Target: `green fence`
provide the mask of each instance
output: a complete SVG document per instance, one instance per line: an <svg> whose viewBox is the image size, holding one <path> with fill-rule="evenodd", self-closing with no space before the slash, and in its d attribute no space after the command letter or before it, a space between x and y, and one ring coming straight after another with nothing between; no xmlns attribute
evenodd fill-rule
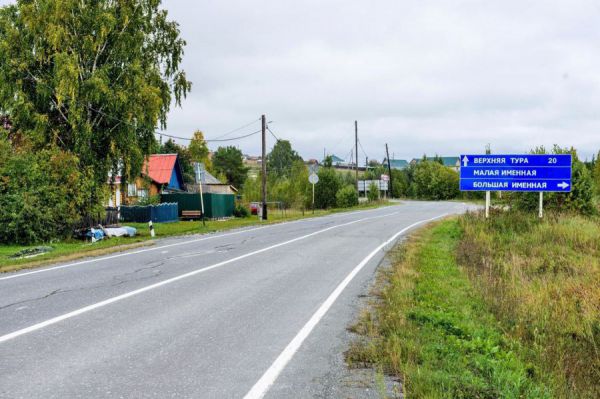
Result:
<svg viewBox="0 0 600 399"><path fill-rule="evenodd" d="M208 193L203 195L205 212L206 217L212 219L219 218L232 217L235 203L235 196L232 194L218 194ZM161 202L173 202L178 203L179 217L183 210L192 210L196 211L201 210L200 198L200 194L196 193L178 193L174 194L161 194Z"/></svg>
<svg viewBox="0 0 600 399"><path fill-rule="evenodd" d="M158 205L142 206L121 206L120 211L121 221L126 222L136 222L145 223L150 221L157 222L173 222L178 221L178 207L177 203L163 203Z"/></svg>

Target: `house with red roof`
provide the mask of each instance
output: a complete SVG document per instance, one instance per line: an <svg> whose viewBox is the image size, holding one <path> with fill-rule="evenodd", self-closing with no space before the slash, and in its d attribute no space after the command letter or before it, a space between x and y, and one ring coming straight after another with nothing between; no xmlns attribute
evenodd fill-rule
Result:
<svg viewBox="0 0 600 399"><path fill-rule="evenodd" d="M185 191L185 185L181 165L177 154L153 154L147 158L142 167L141 175L132 182L128 183L126 189L121 193L118 187L120 187L121 177L117 176L114 180L115 182L111 188L111 194L109 202L109 206L119 206L122 204L134 204L141 200L164 193L180 192Z"/></svg>

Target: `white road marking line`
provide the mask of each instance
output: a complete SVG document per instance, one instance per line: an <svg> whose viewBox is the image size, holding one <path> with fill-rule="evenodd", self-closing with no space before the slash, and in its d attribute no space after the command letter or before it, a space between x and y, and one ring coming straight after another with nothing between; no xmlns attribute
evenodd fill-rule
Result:
<svg viewBox="0 0 600 399"><path fill-rule="evenodd" d="M244 399L259 399L263 398L283 370L315 327L325 315L343 291L353 279L374 256L404 233L409 230L421 224L441 218L448 214L444 214L433 218L417 222L401 230L375 249L354 268L346 278L342 281L313 315L262 376L244 397Z"/></svg>
<svg viewBox="0 0 600 399"><path fill-rule="evenodd" d="M397 212L360 219L326 228L318 231L267 247L224 261L171 278L145 287L117 296L108 299L76 310L50 319L23 329L1 336L0 337L0 344L25 334L30 333L71 318L131 297L172 283L234 262L280 247L338 228L374 219L388 217L397 214Z"/></svg>
<svg viewBox="0 0 600 399"><path fill-rule="evenodd" d="M276 223L265 226L241 230L229 233L215 235L161 246L144 249L131 252L126 252L104 257L90 259L69 264L35 270L29 272L17 273L6 276L0 277L0 281L13 279L46 272L78 266L85 264L93 263L127 256L179 246L208 240L236 235L279 226L308 221L313 221L317 219L332 218L349 215L354 215L383 209L381 208L376 208L363 211L347 212L319 217L306 218L288 222Z"/></svg>

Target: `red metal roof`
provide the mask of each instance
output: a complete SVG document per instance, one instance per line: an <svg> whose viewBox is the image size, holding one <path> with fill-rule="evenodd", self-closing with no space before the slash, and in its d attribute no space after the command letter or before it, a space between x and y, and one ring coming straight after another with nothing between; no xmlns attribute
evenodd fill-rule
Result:
<svg viewBox="0 0 600 399"><path fill-rule="evenodd" d="M142 170L142 174L147 176L155 182L159 184L169 184L171 177L177 158L177 154L155 154L149 156L147 164L145 161Z"/></svg>

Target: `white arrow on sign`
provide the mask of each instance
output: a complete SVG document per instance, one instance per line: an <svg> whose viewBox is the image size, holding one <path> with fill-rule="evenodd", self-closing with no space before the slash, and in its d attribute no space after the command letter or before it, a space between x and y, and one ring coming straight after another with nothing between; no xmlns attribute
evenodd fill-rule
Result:
<svg viewBox="0 0 600 399"><path fill-rule="evenodd" d="M469 162L469 158L465 155L463 159L463 163L465 167L467 167Z"/></svg>
<svg viewBox="0 0 600 399"><path fill-rule="evenodd" d="M557 186L562 189L566 189L571 185L567 184L569 183L563 182L557 185Z"/></svg>

